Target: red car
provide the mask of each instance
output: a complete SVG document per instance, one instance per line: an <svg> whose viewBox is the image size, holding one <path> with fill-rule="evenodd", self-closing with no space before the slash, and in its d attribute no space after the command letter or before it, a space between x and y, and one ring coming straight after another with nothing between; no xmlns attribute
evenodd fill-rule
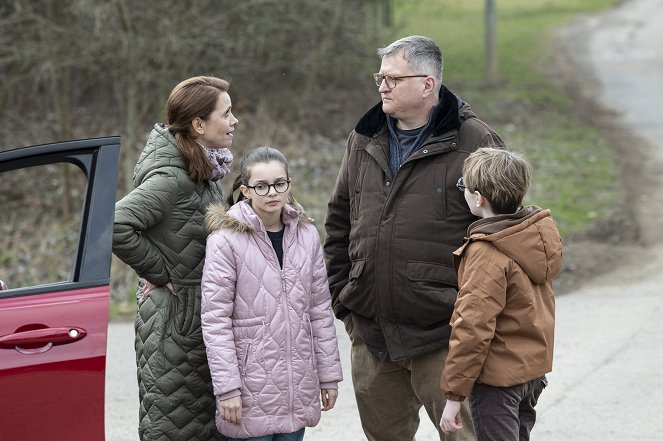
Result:
<svg viewBox="0 0 663 441"><path fill-rule="evenodd" d="M104 440L104 393L107 331L109 315L110 273L113 219L120 144L119 136L36 146L0 152L0 278L8 285L0 293L0 441L27 441Z"/></svg>

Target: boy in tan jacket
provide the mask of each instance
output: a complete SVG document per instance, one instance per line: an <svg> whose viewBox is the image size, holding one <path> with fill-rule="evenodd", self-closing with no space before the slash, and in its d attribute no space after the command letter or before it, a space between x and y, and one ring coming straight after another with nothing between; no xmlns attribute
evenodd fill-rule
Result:
<svg viewBox="0 0 663 441"><path fill-rule="evenodd" d="M535 406L540 394L547 383L545 376L552 368L554 329L554 298L552 280L560 270L562 261L562 242L550 212L535 206L520 206L530 182L530 166L519 154L500 149L480 148L464 161L463 174L456 185L464 195L472 213L482 219L471 224L463 244L454 254L459 290L454 312L451 318L452 329L447 360L443 372L441 386L448 400L439 425L446 434L463 428L459 410L462 401L468 396L474 426L478 440L527 440L535 421Z"/></svg>

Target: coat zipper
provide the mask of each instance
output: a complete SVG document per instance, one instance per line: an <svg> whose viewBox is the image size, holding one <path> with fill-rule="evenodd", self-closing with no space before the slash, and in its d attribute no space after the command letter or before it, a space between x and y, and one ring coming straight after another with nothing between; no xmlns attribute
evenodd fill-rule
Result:
<svg viewBox="0 0 663 441"><path fill-rule="evenodd" d="M292 411L294 407L294 401L293 372L291 352L292 351L289 309L287 294L287 284L284 275L284 269L286 266L286 249L290 249L292 247L287 246L287 236L285 234L288 230L286 225L286 232L284 232L283 243L283 263L280 269L282 288L281 298L282 305L282 309L285 315L286 329L286 340L285 357L288 373L288 402L289 410ZM275 257L277 257L275 250L274 252ZM278 257L276 261L278 265Z"/></svg>
<svg viewBox="0 0 663 441"><path fill-rule="evenodd" d="M246 377L247 371L247 366L253 343L249 342L247 346L246 352L244 356L242 378Z"/></svg>

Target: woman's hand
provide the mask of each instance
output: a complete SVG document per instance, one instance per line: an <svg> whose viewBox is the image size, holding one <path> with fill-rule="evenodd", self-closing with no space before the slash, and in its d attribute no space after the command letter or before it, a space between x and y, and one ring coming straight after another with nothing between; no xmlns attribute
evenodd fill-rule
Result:
<svg viewBox="0 0 663 441"><path fill-rule="evenodd" d="M159 286L153 284L150 282L144 279L144 283L143 288L141 292L141 298L143 298L147 297L150 291ZM173 288L172 283L169 282L164 286L174 295L176 295L175 293L174 286Z"/></svg>
<svg viewBox="0 0 663 441"><path fill-rule="evenodd" d="M338 395L338 389L321 389L321 393L322 411L326 411L332 409L335 405Z"/></svg>
<svg viewBox="0 0 663 441"><path fill-rule="evenodd" d="M447 400L440 423L440 427L445 434L459 430L463 428L462 420L460 414L461 402L451 400Z"/></svg>
<svg viewBox="0 0 663 441"><path fill-rule="evenodd" d="M237 396L227 400L219 401L221 407L219 411L221 419L230 423L239 425L242 420L242 405L241 396Z"/></svg>

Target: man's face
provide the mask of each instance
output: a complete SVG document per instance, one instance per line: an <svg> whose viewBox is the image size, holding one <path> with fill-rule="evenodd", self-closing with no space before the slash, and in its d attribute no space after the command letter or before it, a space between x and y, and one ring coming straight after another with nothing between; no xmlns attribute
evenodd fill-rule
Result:
<svg viewBox="0 0 663 441"><path fill-rule="evenodd" d="M382 108L385 113L397 119L407 119L413 115L421 111L421 107L424 106L424 94L425 78L419 77L413 77L409 78L403 78L396 81L395 87L389 88L384 80L379 87L383 104ZM420 74L414 71L401 55L397 54L396 55L383 57L379 73L384 76L389 75L397 77Z"/></svg>

